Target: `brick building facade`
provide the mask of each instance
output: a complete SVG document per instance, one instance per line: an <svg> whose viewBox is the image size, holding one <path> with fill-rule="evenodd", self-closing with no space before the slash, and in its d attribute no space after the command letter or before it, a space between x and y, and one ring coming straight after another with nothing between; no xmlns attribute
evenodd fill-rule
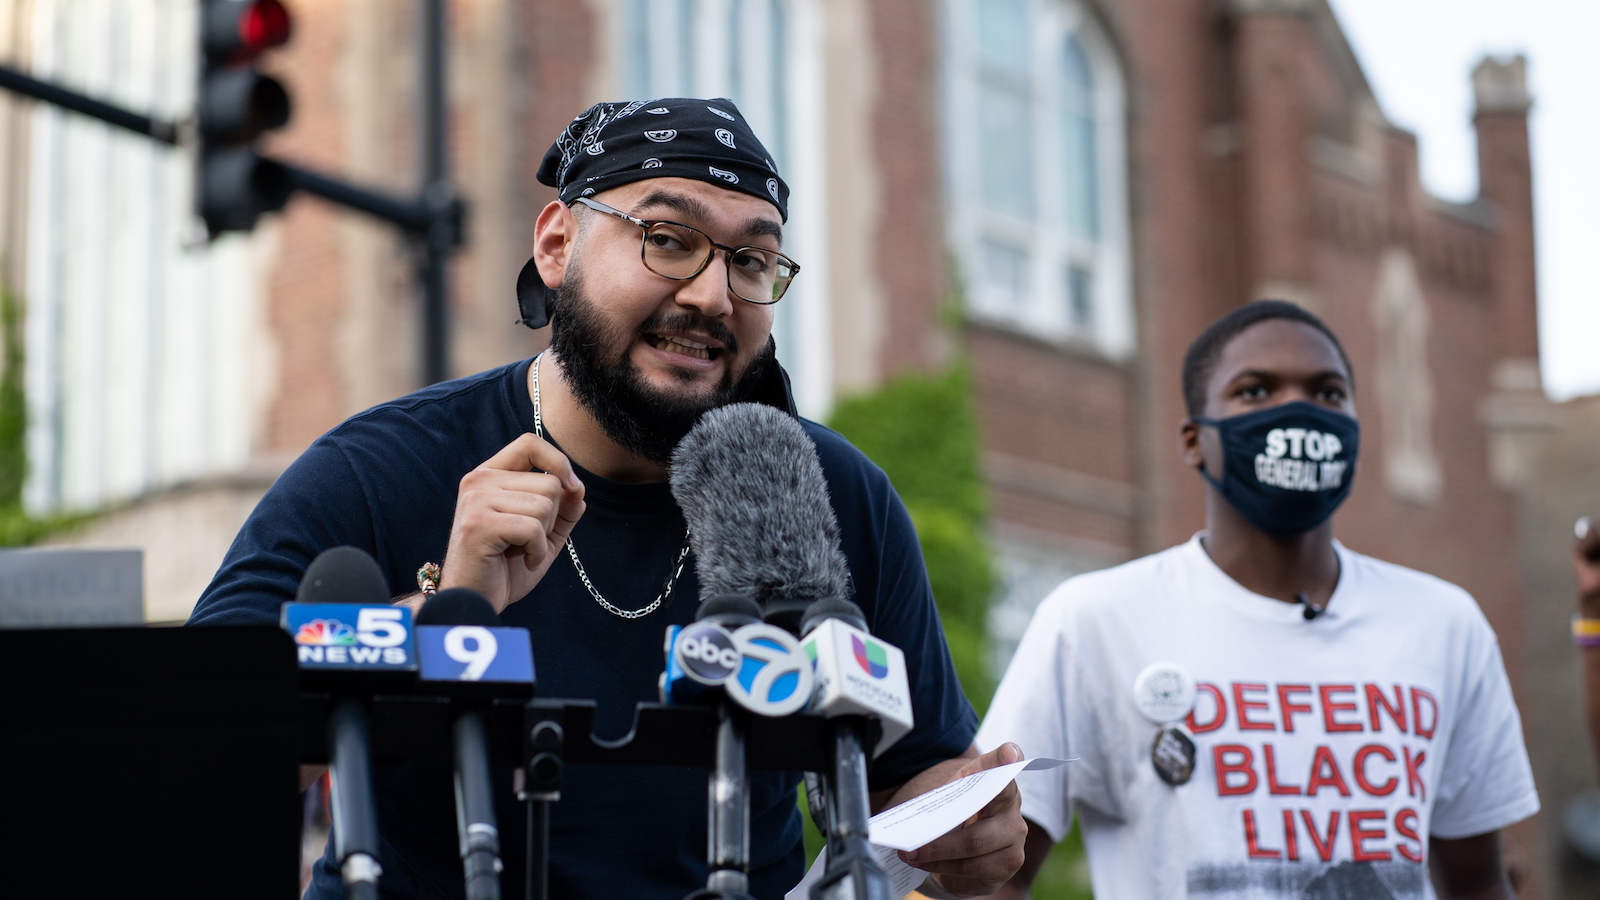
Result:
<svg viewBox="0 0 1600 900"><path fill-rule="evenodd" d="M545 338L512 325L512 285L549 190L532 177L553 135L588 103L638 94L732 96L750 116L794 188L789 251L806 269L780 311L777 334L804 413L821 418L835 399L967 352L973 363L996 542L1007 584L992 617L1002 659L1042 594L1063 577L1182 542L1204 522L1200 480L1177 459L1180 359L1189 341L1215 316L1254 297L1287 297L1319 313L1342 336L1355 367L1366 463L1337 525L1345 544L1467 586L1496 628L1531 735L1542 713L1529 680L1527 605L1519 568L1519 494L1551 414L1539 384L1526 93L1520 63L1485 60L1473 74L1482 189L1472 204L1430 198L1418 182L1416 138L1386 122L1325 0L457 0L449 6L453 172L471 207L468 245L453 268L453 361L461 375L534 352ZM211 249L206 265L249 284L249 320L214 345L215 355L253 361L216 403L237 411L216 442L249 449L172 463L158 434L142 476L100 478L115 456L105 437L47 424L128 373L65 380L33 423L53 481L30 489L35 508L129 503L100 527L148 545L154 569L174 552L140 523L191 508L210 561L273 470L346 415L416 387L416 305L406 244L383 226L302 197L249 236ZM399 192L416 185L414 22L410 7L374 0L292 3L297 36L270 61L297 103L291 127L270 142L273 152ZM116 258L118 235L77 248L40 209L55 202L11 169L0 190L4 275L32 304L73 320L84 302L39 276L38 267L62 256L92 269ZM80 55L135 40L86 21L81 3L17 0L0 43L92 89L118 76ZM39 153L78 147L52 114L5 104L0 149L40 165ZM209 573L203 561L178 566L152 592L152 617L180 617ZM1555 844L1533 822L1515 832L1531 863L1523 896L1550 896ZM129 362L154 384L214 377L221 363ZM98 345L73 329L29 331L62 367ZM153 389L150 429L168 429L189 400ZM180 111L187 99L178 87L145 100ZM165 4L164 28L185 28L182 4ZM89 158L113 161L137 149L88 147ZM955 334L945 326L953 299L966 311Z"/></svg>

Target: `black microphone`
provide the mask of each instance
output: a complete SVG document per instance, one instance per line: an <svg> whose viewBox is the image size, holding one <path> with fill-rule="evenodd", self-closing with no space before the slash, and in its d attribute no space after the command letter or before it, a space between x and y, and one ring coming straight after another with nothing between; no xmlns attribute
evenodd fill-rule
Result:
<svg viewBox="0 0 1600 900"><path fill-rule="evenodd" d="M429 596L414 617L414 625L474 625L482 627L499 627L501 622L492 605L483 595L469 588L449 588L437 592Z"/></svg>
<svg viewBox="0 0 1600 900"><path fill-rule="evenodd" d="M454 783L458 820L459 848L464 867L466 900L500 900L501 895L498 874L502 868L488 749L482 716L475 710L467 709L458 714L453 725ZM419 627L431 625L497 627L501 623L489 600L469 588L453 588L437 592L427 599L416 614L415 621Z"/></svg>
<svg viewBox="0 0 1600 900"><path fill-rule="evenodd" d="M335 852L349 900L379 900L377 880L383 870L378 862L379 841L371 771L371 750L366 701L357 695L338 696L327 725L331 779L331 815L335 839ZM391 603L385 576L372 556L357 548L342 545L322 552L309 565L297 590L296 603L384 605Z"/></svg>
<svg viewBox="0 0 1600 900"><path fill-rule="evenodd" d="M707 412L675 450L670 485L689 525L703 597L745 596L762 604L764 620L799 636L807 621L814 627L829 618L841 618L865 633L864 615L848 598L852 591L848 564L840 548L840 531L814 443L795 419L774 408L757 404L735 404ZM812 897L853 890L858 900L890 900L890 883L872 855L868 841L870 811L863 746L867 720L860 716L841 716L832 720L834 772L821 782L829 847L827 874L812 891Z"/></svg>
<svg viewBox="0 0 1600 900"><path fill-rule="evenodd" d="M1311 621L1317 618L1324 610L1315 606L1310 601L1307 592L1301 592L1296 595L1296 602L1303 606L1302 615L1306 621Z"/></svg>

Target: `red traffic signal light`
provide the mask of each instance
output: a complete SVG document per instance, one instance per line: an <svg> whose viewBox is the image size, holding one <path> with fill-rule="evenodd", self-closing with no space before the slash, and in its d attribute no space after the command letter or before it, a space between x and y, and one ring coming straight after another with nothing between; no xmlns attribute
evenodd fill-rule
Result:
<svg viewBox="0 0 1600 900"><path fill-rule="evenodd" d="M196 101L200 143L197 156L197 206L212 236L225 231L248 231L261 213L281 208L294 188L286 167L258 155L251 145L263 132L286 125L291 115L291 101L280 82L256 70L252 63L262 52L289 41L291 29L290 15L279 0L200 0L200 44L202 63Z"/></svg>
<svg viewBox="0 0 1600 900"><path fill-rule="evenodd" d="M265 50L284 44L290 39L292 27L288 11L279 0L214 0L202 6L202 49L208 61L223 64L247 63Z"/></svg>
<svg viewBox="0 0 1600 900"><path fill-rule="evenodd" d="M248 51L253 55L266 49L286 43L290 36L290 18L287 11L278 0L259 0L250 4L249 8L239 19L239 34Z"/></svg>

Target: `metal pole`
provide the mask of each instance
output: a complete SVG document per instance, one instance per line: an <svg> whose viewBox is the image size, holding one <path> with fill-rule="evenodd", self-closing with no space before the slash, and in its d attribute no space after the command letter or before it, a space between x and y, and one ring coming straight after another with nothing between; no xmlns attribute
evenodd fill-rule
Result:
<svg viewBox="0 0 1600 900"><path fill-rule="evenodd" d="M446 21L444 0L422 0L421 47L423 64L421 134L423 181L423 204L428 211L430 222L424 237L424 254L422 278L421 355L423 381L429 385L448 378L448 257L454 241L450 211L452 195L447 175L447 138L445 68Z"/></svg>
<svg viewBox="0 0 1600 900"><path fill-rule="evenodd" d="M718 706L719 719L716 736L716 766L709 780L708 864L711 870L707 884L708 891L742 897L748 893L749 843L749 810L744 733L741 711L735 709L731 701L724 699Z"/></svg>
<svg viewBox="0 0 1600 900"><path fill-rule="evenodd" d="M377 881L383 870L378 863L379 845L377 821L371 775L371 753L367 711L362 701L351 696L337 701L328 721L332 794L331 812L336 857L340 865L346 896L352 900L379 900Z"/></svg>
<svg viewBox="0 0 1600 900"><path fill-rule="evenodd" d="M467 900L501 900L499 873L500 866L499 835L495 813L493 790L489 767L489 755L483 721L477 710L461 712L454 725L455 785L457 804L459 845L465 873L465 893Z"/></svg>
<svg viewBox="0 0 1600 900"><path fill-rule="evenodd" d="M323 198L358 211L363 212L417 234L426 235L432 225L428 209L416 199L401 199L351 185L347 182L295 165L282 163L289 175L291 187Z"/></svg>
<svg viewBox="0 0 1600 900"><path fill-rule="evenodd" d="M175 145L179 142L178 127L173 123L162 121L115 106L31 77L11 68L0 66L0 88L8 90L64 108L146 136L166 144Z"/></svg>

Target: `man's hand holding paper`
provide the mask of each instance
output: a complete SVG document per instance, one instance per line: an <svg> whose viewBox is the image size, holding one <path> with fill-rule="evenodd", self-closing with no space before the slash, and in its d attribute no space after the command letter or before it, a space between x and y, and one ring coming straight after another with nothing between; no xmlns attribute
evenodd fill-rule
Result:
<svg viewBox="0 0 1600 900"><path fill-rule="evenodd" d="M940 891L957 896L977 896L993 892L1014 873L1027 829L1020 816L1020 797L1014 780L1021 771L1051 769L1066 763L1055 758L1025 761L1018 745L1008 743L985 755L954 761L961 765L946 766L946 778L914 781L891 797L898 802L871 818L870 838L880 863L897 889L915 887L923 872L929 873ZM786 896L792 900L805 900L810 885L821 876L826 857L819 857L804 880Z"/></svg>

